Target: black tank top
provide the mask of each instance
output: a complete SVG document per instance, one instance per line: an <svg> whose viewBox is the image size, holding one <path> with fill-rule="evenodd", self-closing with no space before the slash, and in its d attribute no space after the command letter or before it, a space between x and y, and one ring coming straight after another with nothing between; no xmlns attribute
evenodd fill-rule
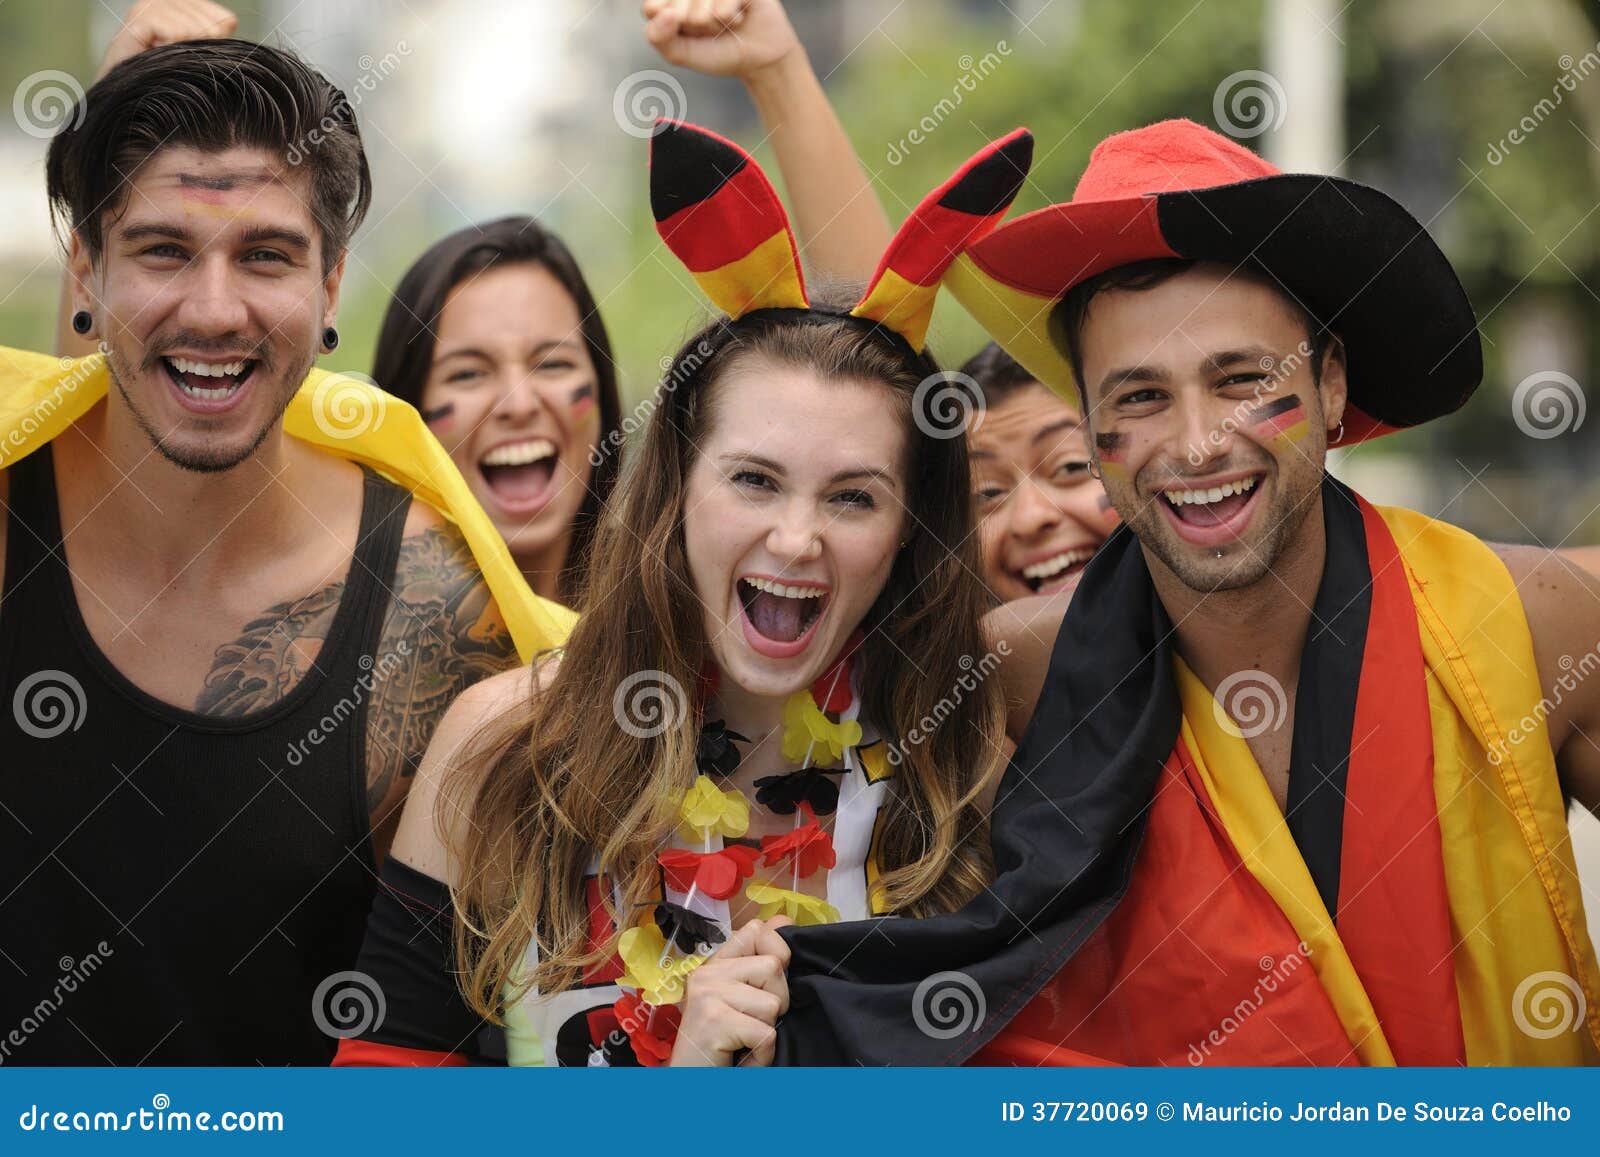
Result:
<svg viewBox="0 0 1600 1157"><path fill-rule="evenodd" d="M367 470L358 544L339 607L313 669L278 703L242 718L212 718L158 701L121 676L95 644L81 618L65 560L51 454L47 447L11 468L8 535L0 614L0 1064L326 1064L338 1043L319 1026L341 1023L312 1007L315 995L337 1002L358 952L375 885L365 787L365 703L411 495Z"/></svg>

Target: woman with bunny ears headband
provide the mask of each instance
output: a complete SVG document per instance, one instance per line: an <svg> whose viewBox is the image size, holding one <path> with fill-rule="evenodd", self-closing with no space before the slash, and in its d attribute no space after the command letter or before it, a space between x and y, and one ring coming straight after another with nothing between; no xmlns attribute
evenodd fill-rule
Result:
<svg viewBox="0 0 1600 1157"><path fill-rule="evenodd" d="M412 794L357 965L383 985L389 1012L382 1026L341 1046L340 1063L719 1064L771 1058L774 1022L787 1006L781 928L889 913L923 914L957 908L988 881L985 807L997 773L1004 712L979 625L985 602L971 518L967 447L924 412L941 374L923 347L938 282L953 258L998 222L1026 175L1033 140L1020 130L985 149L919 205L890 244L866 293L848 306L817 301L806 290L787 217L761 169L737 146L690 125L664 122L652 143L651 201L659 233L723 314L682 346L662 384L657 415L597 529L589 599L564 651L462 697L441 724Z"/></svg>

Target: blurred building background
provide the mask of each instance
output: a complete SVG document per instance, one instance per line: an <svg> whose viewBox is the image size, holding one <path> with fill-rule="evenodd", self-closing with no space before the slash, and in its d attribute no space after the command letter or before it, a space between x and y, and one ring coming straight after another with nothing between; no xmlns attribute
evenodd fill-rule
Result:
<svg viewBox="0 0 1600 1157"><path fill-rule="evenodd" d="M1446 422L1339 455L1336 470L1377 500L1412 505L1495 539L1561 545L1600 542L1600 417L1586 422L1587 390L1600 369L1594 323L1600 296L1600 4L1591 0L926 0L789 0L791 14L894 220L983 141L1025 123L1039 139L1035 170L1016 212L1068 198L1093 144L1110 132L1177 115L1218 127L1291 169L1331 171L1383 187L1432 228L1461 272L1482 321L1488 379L1468 407ZM388 291L412 257L448 231L504 213L533 212L566 238L586 270L614 339L630 400L652 389L661 360L704 315L686 276L655 239L645 195L646 124L657 113L690 117L769 154L740 84L671 70L646 45L635 0L240 0L241 34L298 49L354 99L375 170L376 200L351 254L335 367L366 371ZM42 161L52 93L90 80L124 0L10 0L0 7L0 95L14 98L0 128L0 345L49 345L61 266L43 202ZM948 301L935 319L934 351L956 364L982 344L976 325ZM1600 826L1583 823L1590 909L1600 924ZM1573 640L1576 654L1600 640Z"/></svg>

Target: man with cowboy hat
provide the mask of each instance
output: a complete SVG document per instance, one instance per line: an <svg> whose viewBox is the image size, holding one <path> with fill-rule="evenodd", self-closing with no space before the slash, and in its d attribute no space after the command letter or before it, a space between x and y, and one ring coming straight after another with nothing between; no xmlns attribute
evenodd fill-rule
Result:
<svg viewBox="0 0 1600 1157"><path fill-rule="evenodd" d="M1540 549L1493 546L1412 511L1375 508L1325 472L1325 452L1449 414L1469 399L1483 372L1475 315L1449 263L1420 223L1384 193L1337 177L1283 174L1238 144L1185 120L1113 135L1096 149L1072 200L1016 219L973 246L946 275L953 292L1012 356L1065 397L1078 390L1094 437L1096 467L1123 521L1056 618L1003 608L992 625L1013 649L1005 667L1019 747L993 815L997 881L961 913L929 919L790 931L792 1010L779 1029L779 1063L1504 1064L1600 1063L1600 983L1566 828L1566 804L1600 805L1600 678L1600 581ZM936 1017L953 996L964 1014L957 1033Z"/></svg>

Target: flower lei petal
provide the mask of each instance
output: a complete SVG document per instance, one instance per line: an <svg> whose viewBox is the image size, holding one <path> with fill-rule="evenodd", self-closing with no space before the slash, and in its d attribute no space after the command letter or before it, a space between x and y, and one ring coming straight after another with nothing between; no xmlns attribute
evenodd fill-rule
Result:
<svg viewBox="0 0 1600 1157"><path fill-rule="evenodd" d="M658 1007L645 1002L635 993L625 993L613 1004L613 1010L623 1031L627 1033L636 1058L643 1066L658 1067L668 1062L681 1024L681 1010L673 1006Z"/></svg>
<svg viewBox="0 0 1600 1157"><path fill-rule="evenodd" d="M771 885L753 883L746 888L746 897L760 905L759 918L766 919L781 913L791 918L800 926L834 923L840 921L840 914L836 908L821 898Z"/></svg>
<svg viewBox="0 0 1600 1157"><path fill-rule="evenodd" d="M668 951L662 932L653 924L626 929L619 938L617 953L627 966L624 974L616 981L619 985L635 988L646 1003L657 1006L673 1005L682 1000L687 976L702 964L708 957L695 955L666 958Z"/></svg>
<svg viewBox="0 0 1600 1157"><path fill-rule="evenodd" d="M685 794L679 809L680 824L679 830L686 840L697 841L716 834L725 837L741 837L749 826L749 805L742 793L737 790L722 791L708 776L700 775Z"/></svg>
<svg viewBox="0 0 1600 1157"><path fill-rule="evenodd" d="M837 722L830 720L817 705L809 690L802 690L789 697L783 708L784 731L781 746L783 757L793 761L805 761L809 755L831 763L841 759L845 748L858 745L863 737L860 723L854 720Z"/></svg>
<svg viewBox="0 0 1600 1157"><path fill-rule="evenodd" d="M783 835L762 837L762 862L768 866L774 866L791 857L795 859L795 870L800 877L809 876L822 868L832 869L838 860L831 836L820 828L816 821L812 820Z"/></svg>
<svg viewBox="0 0 1600 1157"><path fill-rule="evenodd" d="M668 886L676 892L686 893L694 889L714 899L727 900L738 889L740 881L751 876L759 853L756 849L741 845L731 845L719 851L708 853L701 853L680 849L668 849L658 854L657 859L664 871Z"/></svg>

